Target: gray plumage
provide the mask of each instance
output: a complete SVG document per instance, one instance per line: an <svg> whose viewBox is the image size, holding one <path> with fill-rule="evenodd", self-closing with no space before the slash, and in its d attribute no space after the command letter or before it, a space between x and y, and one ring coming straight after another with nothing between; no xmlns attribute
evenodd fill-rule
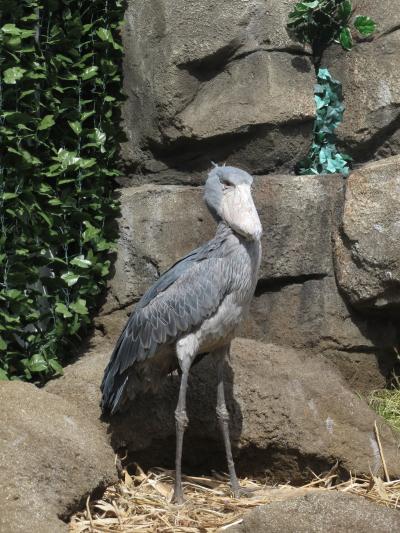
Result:
<svg viewBox="0 0 400 533"><path fill-rule="evenodd" d="M218 225L215 237L183 258L162 275L159 279L144 295L132 313L117 343L105 372L102 384L102 410L114 413L135 396L150 389L156 390L163 378L176 369L180 369L185 377L196 358L207 353L223 353L222 360L228 349L236 328L249 305L256 284L261 252L260 246L261 226L250 195L251 176L245 172L232 167L216 167L210 173L206 182L204 199ZM186 385L175 415L182 421L182 437L186 419L185 400ZM182 501L181 490L176 491L177 501Z"/></svg>

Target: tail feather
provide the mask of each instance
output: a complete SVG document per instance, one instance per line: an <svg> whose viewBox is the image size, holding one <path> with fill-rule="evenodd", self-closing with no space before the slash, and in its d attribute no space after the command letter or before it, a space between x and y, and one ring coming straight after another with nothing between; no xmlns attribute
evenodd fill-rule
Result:
<svg viewBox="0 0 400 533"><path fill-rule="evenodd" d="M121 375L118 362L118 354L123 338L123 333L118 340L104 373L103 379L100 387L102 392L101 407L103 414L109 412L113 415L117 411L127 384L128 377L125 373Z"/></svg>
<svg viewBox="0 0 400 533"><path fill-rule="evenodd" d="M117 343L111 356L110 361L105 370L101 386L102 395L101 406L103 413L109 413L113 415L121 409L127 399L132 400L140 392L146 389L143 373L147 357L151 356L157 351L157 343L153 340L143 359L143 349L140 343L138 346L127 341L123 332Z"/></svg>

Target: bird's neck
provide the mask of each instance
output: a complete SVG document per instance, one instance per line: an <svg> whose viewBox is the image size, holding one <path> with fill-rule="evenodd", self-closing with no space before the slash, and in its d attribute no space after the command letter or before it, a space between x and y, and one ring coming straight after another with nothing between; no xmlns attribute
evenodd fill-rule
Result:
<svg viewBox="0 0 400 533"><path fill-rule="evenodd" d="M227 239L231 235L236 237L241 243L248 242L257 242L255 241L250 241L234 230L224 221L220 219L218 222L217 230L216 231L215 238L221 240ZM259 240L258 238L257 241Z"/></svg>
<svg viewBox="0 0 400 533"><path fill-rule="evenodd" d="M229 236L230 235L235 234L231 227L222 220L219 220L216 232L215 237L218 238L222 239Z"/></svg>
<svg viewBox="0 0 400 533"><path fill-rule="evenodd" d="M261 247L260 240L247 240L242 236L234 231L229 225L222 221L219 221L215 236L211 242L211 246L216 256L221 257L233 256L237 259L239 253L242 258L245 257L250 261L252 271L254 275L254 279L257 279L257 275L260 264L261 252Z"/></svg>

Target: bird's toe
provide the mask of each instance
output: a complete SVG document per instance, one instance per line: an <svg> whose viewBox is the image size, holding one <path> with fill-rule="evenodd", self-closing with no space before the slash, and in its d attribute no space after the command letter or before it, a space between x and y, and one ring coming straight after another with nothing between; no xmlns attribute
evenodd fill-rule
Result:
<svg viewBox="0 0 400 533"><path fill-rule="evenodd" d="M171 502L172 503L176 505L183 505L185 502L185 500L183 496L183 493L178 491L174 491L174 493Z"/></svg>
<svg viewBox="0 0 400 533"><path fill-rule="evenodd" d="M232 489L233 496L235 499L239 499L242 497L250 497L258 490L260 489L256 488L247 488L238 486Z"/></svg>

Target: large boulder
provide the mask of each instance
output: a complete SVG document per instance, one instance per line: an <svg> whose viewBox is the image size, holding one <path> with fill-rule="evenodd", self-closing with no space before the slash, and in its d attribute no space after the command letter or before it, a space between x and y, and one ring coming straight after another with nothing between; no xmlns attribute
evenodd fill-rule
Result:
<svg viewBox="0 0 400 533"><path fill-rule="evenodd" d="M400 117L400 12L397 0L385 0L378 2L374 0L358 0L354 2L355 14L371 16L378 24L377 32L371 39L359 39L350 53L335 45L331 46L324 55L323 65L328 67L333 75L342 82L346 108L344 121L338 130L339 138L357 161L367 161L374 157L381 157L400 153L400 139L399 135Z"/></svg>
<svg viewBox="0 0 400 533"><path fill-rule="evenodd" d="M400 257L399 250L400 234L399 203L400 185L400 155L382 161L373 163L354 171L348 179L341 232L335 238L335 249L336 269L338 284L350 303L361 310L391 314L397 320L400 307Z"/></svg>
<svg viewBox="0 0 400 533"><path fill-rule="evenodd" d="M245 515L241 524L227 529L231 533L349 533L353 532L374 533L378 531L382 533L391 533L400 529L400 512L367 500L362 497L339 492L327 491L321 491L308 494L298 497L275 502L258 507Z"/></svg>
<svg viewBox="0 0 400 533"><path fill-rule="evenodd" d="M233 344L232 357L226 373L226 390L228 406L231 413L231 431L238 468L241 473L266 473L270 480L301 482L309 478L310 470L320 472L331 468L338 459L341 474L350 471L360 473L378 472L381 464L378 448L374 434L374 421L378 418L381 438L387 464L393 475L400 474L399 451L394 437L387 425L369 408L364 400L350 390L334 368L321 356L238 338ZM136 399L127 411L112 418L109 430L115 449L126 448L132 459L145 466L163 465L173 466L175 443L175 426L174 415L179 385L179 376L171 375L157 395L146 395ZM217 468L226 469L224 454L215 414L216 394L216 368L212 358L206 358L193 368L189 385L188 404L189 428L185 437L184 460L187 470ZM92 418L99 417L99 384L110 353L104 346L105 341L100 338L90 354L65 370L65 375L47 386L48 390L63 397Z"/></svg>
<svg viewBox="0 0 400 533"><path fill-rule="evenodd" d="M126 176L137 177L143 171L147 172L146 181L160 178L187 181L191 178L186 174L172 174L167 169L196 170L208 167L211 160L239 163L258 173L278 168L290 169L308 150L315 109L312 92L314 73L309 53L290 40L285 30L288 14L296 0L275 4L258 0L232 0L228 10L223 3L207 0L200 3L195 0L130 0L127 7L123 36L125 54L124 67L124 83L127 99L123 115L128 141L121 147Z"/></svg>
<svg viewBox="0 0 400 533"><path fill-rule="evenodd" d="M363 393L367 393L374 389L383 387L395 363L395 354L393 348L398 340L398 331L395 323L385 318L362 316L346 305L338 290L334 276L330 275L319 278L278 282L260 282L248 316L240 328L240 335L267 342L323 354L331 359L341 371L354 390Z"/></svg>
<svg viewBox="0 0 400 533"><path fill-rule="evenodd" d="M263 254L260 275L261 280L288 283L321 277L333 274L331 243L332 231L338 224L344 191L344 180L339 176L304 176L270 175L256 178L253 187L255 202L264 230L262 241Z"/></svg>
<svg viewBox="0 0 400 533"><path fill-rule="evenodd" d="M86 406L82 405L78 408L75 403L26 383L1 381L0 386L0 402L2 407L0 417L0 531L7 533L51 533L67 531L65 519L82 506L86 498L93 493L98 494L117 479L113 452L104 429L96 419L87 416Z"/></svg>

